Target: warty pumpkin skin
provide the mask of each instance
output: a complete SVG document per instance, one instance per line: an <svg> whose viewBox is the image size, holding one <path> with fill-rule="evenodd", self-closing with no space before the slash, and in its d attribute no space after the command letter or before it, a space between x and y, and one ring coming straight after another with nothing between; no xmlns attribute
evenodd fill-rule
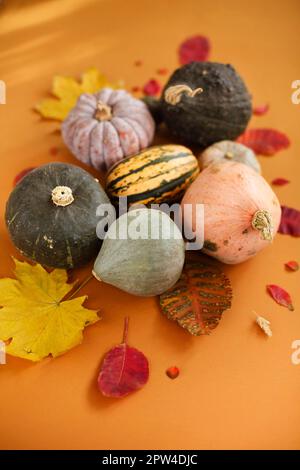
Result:
<svg viewBox="0 0 300 470"><path fill-rule="evenodd" d="M182 209L185 217L185 205L190 203L193 207L193 216L191 221L185 218L185 224L190 230L197 231L195 215L195 204L204 204L204 243L203 252L227 264L235 264L240 263L256 255L259 251L268 246L275 236L279 226L281 215L280 204L275 194L264 178L251 168L241 163L235 162L223 162L210 165L204 169L188 189L182 201Z"/></svg>
<svg viewBox="0 0 300 470"><path fill-rule="evenodd" d="M153 296L161 294L174 285L180 277L184 262L185 254L185 245L180 230L167 214L159 210L143 208L141 209L132 209L111 224L105 237L98 256L95 262L93 274L99 280L115 286L129 293L140 296ZM135 226L140 234L141 238L134 238ZM152 237L155 232L156 238Z"/></svg>
<svg viewBox="0 0 300 470"><path fill-rule="evenodd" d="M138 154L127 158L118 163L109 171L106 181L106 190L112 202L118 205L119 199L126 196L128 205L137 204L142 204L150 206L152 204L160 204L166 202L171 203L180 200L188 186L192 183L199 173L199 167L197 159L188 148L177 145L163 145L146 149Z"/></svg>
<svg viewBox="0 0 300 470"><path fill-rule="evenodd" d="M162 111L161 106L160 100L151 96L146 96L142 98L142 100L146 105L157 126L159 126L163 121Z"/></svg>
<svg viewBox="0 0 300 470"><path fill-rule="evenodd" d="M79 160L99 170L106 170L124 157L137 153L142 149L150 145L154 135L155 123L146 105L143 101L136 99L124 90L114 90L107 87L94 94L84 93L79 98L75 106L62 124L62 136L67 146Z"/></svg>
<svg viewBox="0 0 300 470"><path fill-rule="evenodd" d="M242 79L231 65L211 62L192 62L177 69L170 78L163 91L161 98L162 113L164 121L172 134L188 145L198 145L204 148L216 142L223 140L235 140L245 129L252 114L251 98Z"/></svg>
<svg viewBox="0 0 300 470"><path fill-rule="evenodd" d="M73 165L62 163L51 163L42 166L30 172L18 183L10 195L7 203L5 216L7 227L14 245L19 249L24 256L43 265L55 268L72 268L83 265L96 256L101 244L96 234L96 226L100 219L96 214L97 207L102 204L110 204L109 200L99 183L86 171Z"/></svg>

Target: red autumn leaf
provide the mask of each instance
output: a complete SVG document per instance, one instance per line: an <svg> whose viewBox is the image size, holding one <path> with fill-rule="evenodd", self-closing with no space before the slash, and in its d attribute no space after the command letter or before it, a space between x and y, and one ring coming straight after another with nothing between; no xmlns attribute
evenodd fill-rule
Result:
<svg viewBox="0 0 300 470"><path fill-rule="evenodd" d="M173 379L177 378L180 372L179 368L175 366L173 366L169 367L166 371L166 375L170 378Z"/></svg>
<svg viewBox="0 0 300 470"><path fill-rule="evenodd" d="M281 206L282 211L281 216L281 221L279 227L278 232L282 234L288 234L293 236L298 237L300 236L300 212L296 209L290 208L285 206Z"/></svg>
<svg viewBox="0 0 300 470"><path fill-rule="evenodd" d="M137 86L133 86L131 89L132 92L135 93L140 92L141 91L141 87Z"/></svg>
<svg viewBox="0 0 300 470"><path fill-rule="evenodd" d="M299 270L299 265L297 261L290 261L286 263L285 262L285 267L290 271L294 271L294 272Z"/></svg>
<svg viewBox="0 0 300 470"><path fill-rule="evenodd" d="M238 137L237 142L249 147L258 155L271 156L281 150L288 148L290 144L289 138L284 134L278 131L271 129L250 129L245 131L242 135Z"/></svg>
<svg viewBox="0 0 300 470"><path fill-rule="evenodd" d="M60 149L58 147L54 146L50 148L49 151L50 155L52 156L56 156L59 152Z"/></svg>
<svg viewBox="0 0 300 470"><path fill-rule="evenodd" d="M184 65L194 61L204 61L208 60L210 49L211 48L209 39L207 37L200 35L196 35L185 40L180 46L178 51L180 64Z"/></svg>
<svg viewBox="0 0 300 470"><path fill-rule="evenodd" d="M273 179L271 183L272 185L279 186L283 186L290 183L290 181L284 178L280 177Z"/></svg>
<svg viewBox="0 0 300 470"><path fill-rule="evenodd" d="M253 114L257 116L261 116L266 114L268 112L269 108L269 104L265 104L263 105L257 106L253 108Z"/></svg>
<svg viewBox="0 0 300 470"><path fill-rule="evenodd" d="M231 303L232 293L229 280L222 271L205 256L198 255L195 259L187 260L180 278L174 286L160 296L160 304L162 309L162 313L166 315L168 319L175 321L183 328L184 328L191 334L197 336L210 334L213 329L217 327L221 318L223 311L231 307Z"/></svg>
<svg viewBox="0 0 300 470"><path fill-rule="evenodd" d="M164 75L168 74L168 69L164 68L161 68L157 69L157 74L160 75Z"/></svg>
<svg viewBox="0 0 300 470"><path fill-rule="evenodd" d="M157 80L153 79L151 79L144 85L143 90L144 94L148 96L157 96L161 89L161 86Z"/></svg>
<svg viewBox="0 0 300 470"><path fill-rule="evenodd" d="M30 167L23 170L16 175L13 181L13 184L14 186L21 181L24 177L25 176L33 170L36 168L34 167Z"/></svg>
<svg viewBox="0 0 300 470"><path fill-rule="evenodd" d="M124 332L122 343L114 347L109 351L105 355L98 379L98 387L104 396L117 398L125 396L132 392L141 388L147 383L149 375L149 366L148 361L143 353L127 344L128 326L129 319L125 318Z"/></svg>
<svg viewBox="0 0 300 470"><path fill-rule="evenodd" d="M272 285L267 285L267 290L268 292L275 301L280 305L286 307L290 310L293 311L294 309L291 298L288 292L286 291L282 288L280 286L271 284Z"/></svg>

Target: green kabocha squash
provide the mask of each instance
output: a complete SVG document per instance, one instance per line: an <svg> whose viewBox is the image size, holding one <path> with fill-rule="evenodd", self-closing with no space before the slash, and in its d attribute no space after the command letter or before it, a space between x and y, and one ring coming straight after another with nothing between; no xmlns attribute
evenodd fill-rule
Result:
<svg viewBox="0 0 300 470"><path fill-rule="evenodd" d="M214 144L204 150L199 157L199 162L202 169L203 169L214 163L219 163L231 161L236 161L247 165L251 167L260 174L261 170L260 164L253 150L237 142L231 141L222 141Z"/></svg>
<svg viewBox="0 0 300 470"><path fill-rule="evenodd" d="M109 200L99 183L86 171L73 165L62 163L51 163L42 166L30 172L18 183L10 195L6 208L6 223L13 243L21 252L25 256L43 265L56 268L73 268L85 264L96 256L101 244L96 234L96 226L100 219L95 213L100 204L110 204Z"/></svg>
<svg viewBox="0 0 300 470"><path fill-rule="evenodd" d="M175 284L180 276L183 267L185 254L185 245L180 230L167 214L158 210L144 208L142 209L132 209L111 224L105 237L99 254L95 262L93 273L97 279L115 286L129 293L140 296L153 296L162 293Z"/></svg>
<svg viewBox="0 0 300 470"><path fill-rule="evenodd" d="M127 196L127 202L129 206L136 203L145 205L158 204L165 202L169 203L180 200L188 186L193 182L199 173L199 166L196 158L188 148L178 145L164 145L146 149L138 154L129 157L116 164L110 171L107 176L106 183L106 190L113 203L117 204L121 201L118 199Z"/></svg>
<svg viewBox="0 0 300 470"><path fill-rule="evenodd" d="M194 144L205 147L222 140L235 140L245 129L252 113L251 98L242 79L231 65L211 62L193 62L183 66L175 71L164 88L161 99L162 112L164 121L172 134L188 145Z"/></svg>

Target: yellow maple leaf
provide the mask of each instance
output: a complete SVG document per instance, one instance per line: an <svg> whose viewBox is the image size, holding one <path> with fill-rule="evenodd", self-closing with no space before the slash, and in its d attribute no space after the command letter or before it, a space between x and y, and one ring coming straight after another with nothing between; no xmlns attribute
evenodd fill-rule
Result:
<svg viewBox="0 0 300 470"><path fill-rule="evenodd" d="M55 76L53 80L52 89L52 94L58 99L52 98L44 99L34 107L43 117L58 120L64 120L70 111L75 105L79 96L83 93L94 93L98 91L103 87L118 88L121 86L121 82L114 84L108 82L107 78L95 68L91 68L82 74L81 83L71 77Z"/></svg>
<svg viewBox="0 0 300 470"><path fill-rule="evenodd" d="M62 300L73 288L74 284L67 284L67 274L65 270L56 269L49 273L39 264L33 265L15 260L15 273L16 279L6 278L0 279L0 337L1 341L10 341L6 348L8 354L34 361L38 361L50 355L54 357L62 354L82 342L82 332L85 326L97 322L99 318L96 311L84 308L82 305L87 296L83 296L63 301Z"/></svg>

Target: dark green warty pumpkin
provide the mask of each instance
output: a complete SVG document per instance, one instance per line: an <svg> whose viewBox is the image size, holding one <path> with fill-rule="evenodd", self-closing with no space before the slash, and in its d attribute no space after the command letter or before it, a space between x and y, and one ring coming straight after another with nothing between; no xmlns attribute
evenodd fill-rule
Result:
<svg viewBox="0 0 300 470"><path fill-rule="evenodd" d="M96 256L99 250L101 243L96 234L96 226L100 219L96 214L97 207L102 204L109 204L109 199L99 183L86 171L73 165L62 163L50 163L33 170L20 181L11 193L6 206L6 222L12 241L24 256L43 265L56 268L72 268L83 265Z"/></svg>
<svg viewBox="0 0 300 470"><path fill-rule="evenodd" d="M216 142L224 140L234 140L245 130L252 113L251 98L243 80L231 65L211 62L192 62L176 70L170 78L163 91L161 99L161 108L164 121L172 134L188 145L198 145L202 147L206 147Z"/></svg>

